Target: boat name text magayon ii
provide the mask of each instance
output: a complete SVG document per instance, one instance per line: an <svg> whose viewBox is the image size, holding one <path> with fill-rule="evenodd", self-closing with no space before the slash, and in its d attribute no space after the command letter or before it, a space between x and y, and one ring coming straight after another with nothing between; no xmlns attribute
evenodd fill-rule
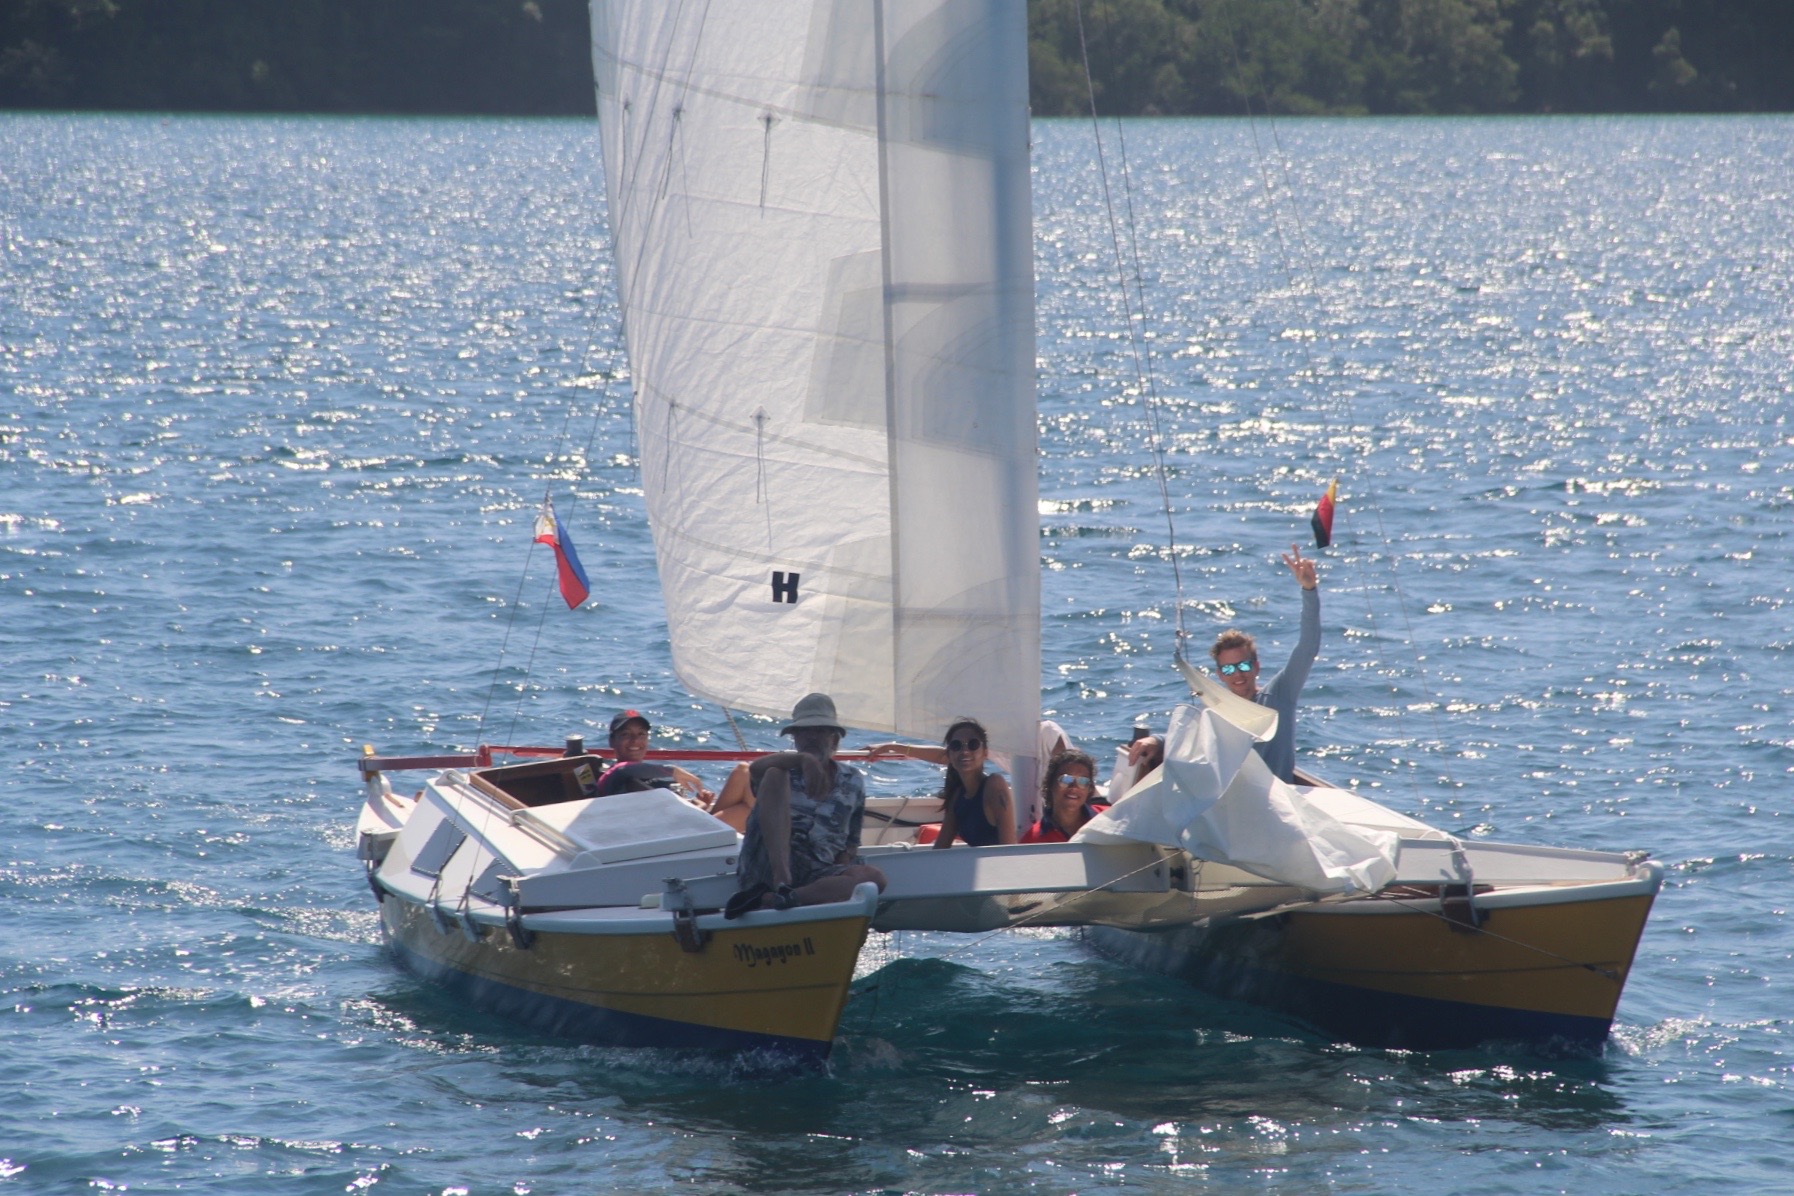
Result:
<svg viewBox="0 0 1794 1196"><path fill-rule="evenodd" d="M805 936L802 942L763 947L742 943L735 944L733 950L738 961L746 964L751 968L763 963L779 962L784 964L790 958L803 955L815 955L815 949L809 936Z"/></svg>

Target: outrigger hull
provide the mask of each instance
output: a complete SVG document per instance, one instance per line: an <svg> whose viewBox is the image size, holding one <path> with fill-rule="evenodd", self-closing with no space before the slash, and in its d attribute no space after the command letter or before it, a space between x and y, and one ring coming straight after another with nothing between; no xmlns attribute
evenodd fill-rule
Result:
<svg viewBox="0 0 1794 1196"><path fill-rule="evenodd" d="M1593 1049L1605 1042L1662 874L1658 864L1644 863L1630 882L1599 886L1611 894L1548 891L1490 897L1475 923L1438 902L1368 898L1217 924L1144 932L1093 927L1086 932L1095 948L1124 962L1173 975L1216 995L1269 1008L1299 1019L1328 1034L1357 1045L1425 1050L1469 1048L1488 1042L1523 1042Z"/></svg>

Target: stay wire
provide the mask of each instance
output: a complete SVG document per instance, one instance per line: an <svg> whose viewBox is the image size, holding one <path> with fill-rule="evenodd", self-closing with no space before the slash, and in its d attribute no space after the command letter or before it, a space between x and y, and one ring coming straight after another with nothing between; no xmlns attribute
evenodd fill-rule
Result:
<svg viewBox="0 0 1794 1196"><path fill-rule="evenodd" d="M580 369L573 381L575 386L596 372L602 383L585 445L577 461L582 466L589 464L600 426L611 405L611 391L616 373L615 368L597 368L598 344L596 337L588 343ZM506 624L506 629L478 725L478 739L483 743L490 710L501 681L509 643L533 564L536 541L532 532ZM514 738L548 613L553 607L552 587L542 606L518 688L518 696L504 737L508 743ZM561 459L575 413L580 407L576 393L569 396L559 433L552 442L543 487L542 510L553 504L555 463ZM565 510L569 520L579 505L577 485L569 482ZM619 316L611 338L613 345L622 341L622 312L621 282L618 278ZM557 523L562 512L556 510Z"/></svg>
<svg viewBox="0 0 1794 1196"><path fill-rule="evenodd" d="M1236 73L1240 77L1241 99L1245 108L1255 161L1270 209L1272 222L1284 268L1285 277L1292 289L1299 289L1292 256L1284 231L1282 214L1270 176L1252 109L1246 74L1238 45L1237 30L1230 27L1227 41L1233 57ZM1267 96L1266 115L1269 122L1269 108Z"/></svg>
<svg viewBox="0 0 1794 1196"><path fill-rule="evenodd" d="M478 725L478 741L483 742L489 713L500 681L511 635L532 567L536 541L532 531L507 619L505 632ZM577 403L570 395L563 418L562 427L552 443L543 490L542 510L553 504L554 462L561 458ZM548 600L543 606L519 687L519 696L506 733L507 743L514 734L541 637L543 624L552 603ZM589 462L600 419L603 415L609 390L610 371L600 371L605 383L593 420L593 426L579 461ZM591 374L597 352L596 345L590 345L575 382ZM569 515L578 508L577 488L569 484L567 510Z"/></svg>
<svg viewBox="0 0 1794 1196"><path fill-rule="evenodd" d="M1143 329L1136 327L1134 304L1128 288L1125 260L1108 175L1085 26L1082 0L1075 0L1074 9L1104 205L1114 253L1116 272L1137 386L1145 409L1167 531L1167 553L1174 575L1175 600L1176 654L1181 658L1187 635L1184 623L1185 599L1165 457L1165 446L1148 351L1142 352ZM1145 319L1143 281L1139 265L1137 228L1133 220L1130 182L1128 206L1129 236L1134 248L1135 279L1141 293L1140 321ZM1123 143L1121 168L1124 180L1130 178Z"/></svg>
<svg viewBox="0 0 1794 1196"><path fill-rule="evenodd" d="M1312 904L1343 905L1352 900L1373 900L1388 901L1412 912L1445 922L1455 929L1482 935L1572 967L1590 971L1618 984L1623 977L1613 970L1496 932L1481 924L1470 925L1455 920L1441 910L1437 911L1392 895L1366 895L1337 902L1316 902ZM1002 927L988 932L942 955L930 957L944 962L977 948L999 935L1025 926L1090 896L1167 862L1165 857L1161 857L1102 884L1067 895ZM1192 898L1199 901L1202 870L1207 861L1199 857L1190 856L1195 869L1192 881ZM876 981L857 990L862 993L876 991L878 986ZM1292 912L1287 908L1279 912Z"/></svg>
<svg viewBox="0 0 1794 1196"><path fill-rule="evenodd" d="M1270 97L1261 75L1248 76L1240 53L1237 27L1229 24L1227 42L1233 58L1260 178L1269 204L1286 278L1294 291L1318 305L1320 290L1313 265L1317 255L1293 197L1294 190L1288 162L1271 108ZM1415 665L1437 743L1443 744L1445 737L1439 718L1440 703L1433 691L1428 671L1417 650L1415 635L1397 565L1383 521L1381 507L1372 496L1362 496L1376 522L1379 541L1384 547L1391 585L1407 645L1416 656ZM1283 179L1283 196L1281 203L1267 167L1252 108L1249 84L1256 78L1267 124L1276 152L1276 166ZM1309 377L1318 385L1323 373L1306 336L1300 342ZM1287 207L1303 252L1293 259L1284 231L1283 205ZM1321 421L1323 440L1330 443L1333 434L1324 397L1317 410ZM1366 620L1374 632L1377 621L1368 585L1363 587ZM1399 736L1407 739L1400 702L1395 705Z"/></svg>
<svg viewBox="0 0 1794 1196"><path fill-rule="evenodd" d="M1480 924L1467 924L1455 920L1443 912L1425 908L1403 899L1385 895L1376 896L1376 900L1385 900L1416 913L1444 921L1458 930L1485 935L1494 939L1567 965L1592 972L1618 984L1623 982L1623 977L1613 970L1590 962L1578 960L1560 953L1495 932Z"/></svg>
<svg viewBox="0 0 1794 1196"><path fill-rule="evenodd" d="M652 226L668 197L675 156L684 175L684 148L681 126L692 77L708 23L712 0L704 0L696 15L697 27L683 71L676 76L669 68L674 39L668 39L666 57L652 70L653 85L645 115L651 115L659 103L662 86L677 86L679 93L673 104L667 159L642 217L644 230ZM634 106L620 102L618 141L626 163L618 173L624 181L616 190L621 203L610 215L613 256L619 266L616 282L618 313L613 341L620 348L624 340L631 306L621 269L622 256L617 250L616 227L632 216L630 201L639 191L652 127L649 121L639 123L641 144L632 155L627 117ZM599 371L603 384L581 461L589 463L602 419L608 412L617 371L612 368ZM553 600L551 596L544 604L524 672L525 682L533 672L533 663ZM747 751L747 743L729 708L722 709L739 747ZM641 454L637 444L637 421L630 412L631 453L641 470ZM513 737L527 691L521 686L507 738ZM679 0L672 13L671 26L676 31L685 18L686 0ZM557 456L571 422L573 407L571 403L556 448ZM596 346L589 348L582 377L591 373ZM568 512L577 509L578 492L569 486ZM638 268L649 238L644 235L636 258ZM552 476L543 493L545 503L552 499Z"/></svg>
<svg viewBox="0 0 1794 1196"><path fill-rule="evenodd" d="M1056 899L1006 925L987 932L943 955L930 957L943 962L975 949L994 938L1007 932L1024 927L1047 915L1059 912L1066 907L1151 869L1169 864L1169 857L1160 856L1137 868L1093 887L1061 895ZM1197 868L1192 883L1199 885L1202 865L1207 862L1190 856ZM863 986L855 994L875 992L879 985L875 982Z"/></svg>

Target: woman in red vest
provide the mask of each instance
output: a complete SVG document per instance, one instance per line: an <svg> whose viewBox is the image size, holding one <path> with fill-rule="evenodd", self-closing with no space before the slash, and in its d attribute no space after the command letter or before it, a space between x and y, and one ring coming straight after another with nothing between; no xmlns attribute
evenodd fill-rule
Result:
<svg viewBox="0 0 1794 1196"><path fill-rule="evenodd" d="M1054 754L1048 764L1042 787L1043 816L1020 840L1024 843L1066 842L1093 817L1108 806L1093 802L1095 791L1095 765L1091 757L1081 751L1065 750Z"/></svg>

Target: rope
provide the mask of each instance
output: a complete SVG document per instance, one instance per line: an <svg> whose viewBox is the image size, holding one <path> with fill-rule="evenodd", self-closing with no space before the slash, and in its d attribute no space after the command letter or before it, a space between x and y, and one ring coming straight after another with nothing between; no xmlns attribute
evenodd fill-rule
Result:
<svg viewBox="0 0 1794 1196"><path fill-rule="evenodd" d="M1138 392L1142 397L1150 433L1151 447L1167 530L1167 554L1174 574L1176 643L1179 653L1187 636L1184 624L1184 590L1165 460L1164 439L1159 417L1158 397L1150 365L1150 353L1141 353L1142 332L1136 327L1133 297L1129 294L1119 229L1108 177L1084 21L1082 0L1076 0L1074 8L1105 211L1110 231L1120 295ZM1121 169L1126 190L1129 239L1133 252L1136 285L1140 295L1140 320L1145 319L1143 281L1141 274L1137 232L1132 209L1130 173L1127 166L1123 139Z"/></svg>
<svg viewBox="0 0 1794 1196"><path fill-rule="evenodd" d="M506 622L505 632L478 724L477 739L485 742L485 730L501 679L504 663L533 562L535 542L532 535ZM617 190L624 202L611 214L614 246L614 225L628 219L628 199L634 195L645 153L629 154L630 131L627 120L632 104L622 103L623 124L618 138L624 159L618 170L629 182ZM666 191L676 155L683 164L683 141L681 135L684 98L683 91L673 110L673 120L668 135L681 154L668 153L665 175L651 197L645 219L649 224L655 219ZM505 738L514 741L536 653L539 649L547 614L554 604L551 596L543 605L523 671L523 679ZM600 372L603 382L582 458L589 462L603 416L607 414L616 371L610 368ZM543 486L543 505L553 502L552 462L562 454L578 404L569 400L560 434L555 438L550 456L550 478ZM711 2L705 0L698 14L698 32L693 41L692 56L677 86L689 88L692 61L696 60ZM619 272L617 282L619 311L616 340L620 342L630 304L623 292L623 280ZM653 96L648 108L651 113L662 86L671 77L665 62L654 74ZM598 351L596 344L589 345L579 377L585 377L592 371ZM577 508L577 490L569 486L565 509L570 517ZM676 27L684 19L685 0L679 0L672 17ZM635 429L633 418L630 423L632 451L639 463L639 453L633 452ZM652 134L651 128L643 127L640 134L644 139ZM644 236L638 250L638 262L647 240Z"/></svg>
<svg viewBox="0 0 1794 1196"><path fill-rule="evenodd" d="M988 932L943 955L931 957L943 961L950 960L989 941L997 936L1022 927L1050 913L1054 913L1075 902L1148 870L1165 864L1165 857L1159 857L1142 866L1092 888L1058 896L1055 900L1005 926ZM875 982L862 987L858 992L873 992L879 987ZM1195 876L1200 880L1200 862Z"/></svg>
<svg viewBox="0 0 1794 1196"><path fill-rule="evenodd" d="M721 708L738 744L739 749L743 751L750 750L744 736L735 719L731 710L726 705Z"/></svg>
<svg viewBox="0 0 1794 1196"><path fill-rule="evenodd" d="M1320 292L1314 269L1315 251L1299 210L1289 197L1293 190L1288 162L1272 113L1270 98L1261 73L1248 76L1240 51L1238 25L1229 22L1225 35L1240 83L1240 95L1249 128L1258 172L1270 209L1283 268L1292 290L1315 302ZM1385 548L1390 584L1419 683L1427 704L1436 741L1443 744L1445 737L1439 718L1440 699L1436 698L1424 660L1415 649L1415 638L1407 603L1380 507L1371 495L1361 496L1376 522L1378 539ZM1283 179L1284 198L1280 201L1260 140L1250 95L1251 82L1257 82L1267 126L1276 149L1276 166ZM1306 337L1302 339L1301 349L1309 377L1318 383L1323 372ZM1302 251L1299 260L1293 255L1283 227L1286 206ZM1378 626L1369 586L1363 586L1366 622L1373 631ZM1323 443L1333 438L1325 400L1316 409L1322 424ZM1398 700L1394 707L1400 737L1407 739L1403 706Z"/></svg>
<svg viewBox="0 0 1794 1196"><path fill-rule="evenodd" d="M1486 935L1516 947L1522 948L1571 966L1588 970L1617 983L1622 983L1622 977L1614 971L1595 964L1577 960L1542 947L1499 934L1481 925L1473 925L1455 921L1441 911L1430 910L1393 896L1384 895L1373 897L1378 900L1386 900L1413 912L1426 915L1446 922L1456 929Z"/></svg>
<svg viewBox="0 0 1794 1196"><path fill-rule="evenodd" d="M1358 900L1385 900L1414 912L1444 921L1455 929L1486 935L1497 940L1573 967L1587 970L1617 984L1623 983L1623 977L1615 971L1596 964L1578 960L1536 945L1505 936L1479 925L1468 925L1455 921L1441 911L1431 910L1396 897L1366 894ZM989 932L942 955L931 957L944 962L977 948L999 935L1024 926L1028 923L1158 865L1165 861L1161 858L1093 888L1062 896L1051 904L1008 925ZM1192 894L1199 893L1204 859L1190 857L1195 866ZM874 980L853 990L854 997L876 993L881 985Z"/></svg>

